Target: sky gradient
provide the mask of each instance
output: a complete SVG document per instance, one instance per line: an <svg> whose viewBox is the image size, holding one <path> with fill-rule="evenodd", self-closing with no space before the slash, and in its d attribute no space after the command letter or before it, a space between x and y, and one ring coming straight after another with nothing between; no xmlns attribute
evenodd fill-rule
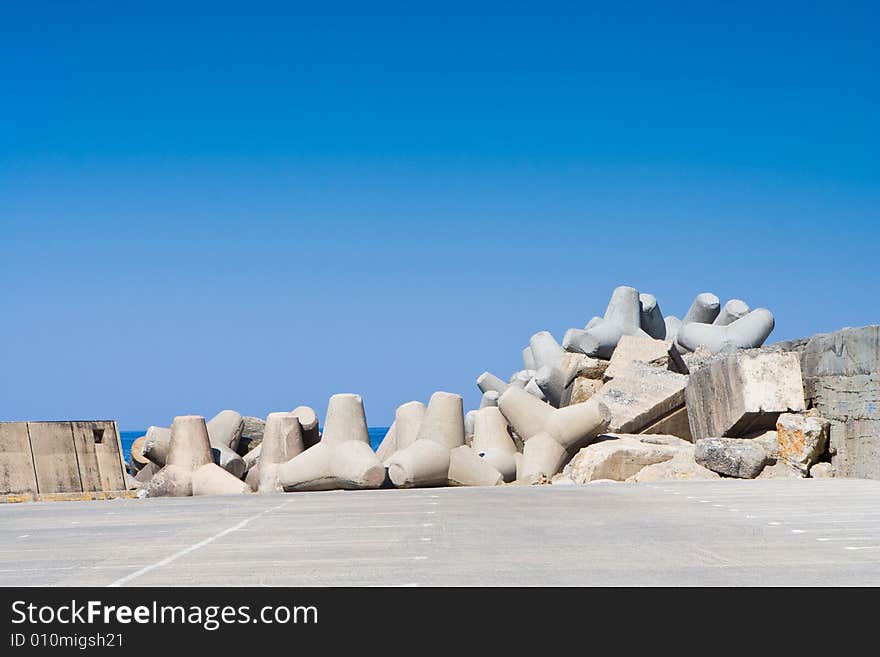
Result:
<svg viewBox="0 0 880 657"><path fill-rule="evenodd" d="M479 402L474 380L486 368L506 377L520 367L520 350L538 329L561 334L603 312L613 286L627 284L656 295L663 312L681 316L697 292L710 291L772 309L778 323L771 342L880 321L874 295L880 277L879 56L877 3L739 3L726 9L697 3L633 3L613 10L604 3L440 3L415 9L408 3L323 3L322 9L291 3L83 3L5 2L0 10L0 291L2 296L0 414L2 420L113 418L126 430L167 423L178 413L212 414L226 407L257 416L307 403L322 415L333 392L362 393L370 426L388 426L397 405L441 389L463 394L468 408Z"/></svg>

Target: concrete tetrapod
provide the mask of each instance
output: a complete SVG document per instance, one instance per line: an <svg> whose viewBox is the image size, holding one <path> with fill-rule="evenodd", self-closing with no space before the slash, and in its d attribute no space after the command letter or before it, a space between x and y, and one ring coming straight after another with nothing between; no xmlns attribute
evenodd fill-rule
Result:
<svg viewBox="0 0 880 657"><path fill-rule="evenodd" d="M726 326L743 317L749 313L750 309L747 303L739 299L731 299L722 307L719 314L712 323L715 325Z"/></svg>
<svg viewBox="0 0 880 657"><path fill-rule="evenodd" d="M555 409L537 400L519 389L509 388L499 399L499 407L504 416L519 436L525 441L522 461L517 478L522 479L541 474L547 477L555 475L564 464L567 455L588 444L607 429L609 422L608 409L595 397L581 403L559 409Z"/></svg>
<svg viewBox="0 0 880 657"><path fill-rule="evenodd" d="M497 392L499 394L503 393L509 385L493 374L487 371L479 376L476 381L478 388L484 393L491 391Z"/></svg>
<svg viewBox="0 0 880 657"><path fill-rule="evenodd" d="M214 462L235 476L240 478L245 474L247 467L243 459L230 447L230 443L237 444L240 435L241 421L241 416L233 411L222 411L206 424ZM166 464L171 443L171 429L151 425L147 430L142 452L147 458L157 465L162 466ZM237 424L234 416L238 417Z"/></svg>
<svg viewBox="0 0 880 657"><path fill-rule="evenodd" d="M603 318L591 320L586 329L569 329L563 340L563 346L566 350L604 359L609 359L622 335L649 335L641 329L642 307L638 291L633 287L622 286L615 288Z"/></svg>
<svg viewBox="0 0 880 657"><path fill-rule="evenodd" d="M508 423L498 407L486 407L477 412L472 449L484 459L501 474L505 482L513 481L516 477L516 459L517 449L508 431Z"/></svg>
<svg viewBox="0 0 880 657"><path fill-rule="evenodd" d="M413 401L399 405L394 413L394 421L387 433L394 433L393 438L394 442L393 449L384 449L385 441L378 447L383 448L382 453L376 452L383 463L387 462L395 453L412 445L415 441L422 423L422 419L425 415L425 405L418 401Z"/></svg>
<svg viewBox="0 0 880 657"><path fill-rule="evenodd" d="M727 325L695 323L686 324L681 327L677 338L679 346L694 352L699 347L704 347L713 353L738 349L749 349L761 346L773 330L775 325L774 317L768 309L758 308L751 312Z"/></svg>
<svg viewBox="0 0 880 657"><path fill-rule="evenodd" d="M174 419L170 430L171 436L166 463L141 490L141 495L148 497L239 494L252 491L247 485L235 476L214 463L206 423L202 416L179 416Z"/></svg>
<svg viewBox="0 0 880 657"><path fill-rule="evenodd" d="M246 481L251 488L261 493L283 492L283 488L278 475L279 466L293 458L304 451L301 426L298 416L291 412L277 412L268 414L266 421L263 440L260 446L261 452L258 464L249 471Z"/></svg>
<svg viewBox="0 0 880 657"><path fill-rule="evenodd" d="M537 385L546 400L554 407L558 407L562 404L565 394L566 374L564 370L564 363L566 352L549 332L543 330L533 335L530 340L530 349L537 368L533 378L534 384L530 382L524 388L534 394L535 390L529 390L530 386Z"/></svg>
<svg viewBox="0 0 880 657"><path fill-rule="evenodd" d="M641 304L640 326L642 330L655 339L662 340L666 339L666 325L661 311L654 295L643 293L638 296Z"/></svg>
<svg viewBox="0 0 880 657"><path fill-rule="evenodd" d="M465 442L462 398L458 395L446 392L437 392L432 395L419 428L416 440L406 448L395 453L387 462L389 478L395 486L404 488L449 485L494 485L503 481L502 475L487 462L483 461Z"/></svg>
<svg viewBox="0 0 880 657"><path fill-rule="evenodd" d="M300 432L302 437L303 449L307 448L317 443L320 439L320 435L318 429L318 419L315 412L312 408L305 406L300 406L292 411L293 415L297 418L300 424ZM243 457L247 473L258 464L262 449L262 443L258 445L245 454ZM265 432L265 426L262 431Z"/></svg>
<svg viewBox="0 0 880 657"><path fill-rule="evenodd" d="M321 441L278 467L278 478L285 491L377 488L383 484L386 470L370 445L365 415L361 396L354 394L336 394L330 398Z"/></svg>

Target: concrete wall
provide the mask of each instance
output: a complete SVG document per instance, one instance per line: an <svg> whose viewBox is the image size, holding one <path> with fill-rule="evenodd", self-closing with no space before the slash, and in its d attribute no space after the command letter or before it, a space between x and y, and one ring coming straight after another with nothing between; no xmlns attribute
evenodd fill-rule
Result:
<svg viewBox="0 0 880 657"><path fill-rule="evenodd" d="M39 494L116 491L125 489L125 469L117 425L112 421L86 421L82 422L0 422L0 494L32 493Z"/></svg>

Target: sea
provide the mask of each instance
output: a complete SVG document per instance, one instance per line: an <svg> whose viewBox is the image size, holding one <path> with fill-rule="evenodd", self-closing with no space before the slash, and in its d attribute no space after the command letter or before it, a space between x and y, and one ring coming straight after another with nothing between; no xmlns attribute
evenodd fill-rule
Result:
<svg viewBox="0 0 880 657"><path fill-rule="evenodd" d="M145 434L145 430L139 431L120 431L120 440L122 445L123 453L126 463L129 462L131 446L134 441ZM389 427L372 427L368 429L371 447L376 450L384 438L388 431Z"/></svg>

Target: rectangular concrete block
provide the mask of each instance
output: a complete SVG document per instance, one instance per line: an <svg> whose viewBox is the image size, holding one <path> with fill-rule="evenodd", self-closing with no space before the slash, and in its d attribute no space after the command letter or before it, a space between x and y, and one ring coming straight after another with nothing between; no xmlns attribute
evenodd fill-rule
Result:
<svg viewBox="0 0 880 657"><path fill-rule="evenodd" d="M90 423L80 422L71 423L73 442L75 449L83 492L103 491L96 451Z"/></svg>
<svg viewBox="0 0 880 657"><path fill-rule="evenodd" d="M690 430L689 417L686 407L681 407L651 424L651 425L640 431L641 434L652 434L671 435L693 443L693 438Z"/></svg>
<svg viewBox="0 0 880 657"><path fill-rule="evenodd" d="M27 422L30 439L38 490L42 494L52 493L83 492L71 425L69 422Z"/></svg>
<svg viewBox="0 0 880 657"><path fill-rule="evenodd" d="M126 489L124 457L122 453L121 443L116 423L112 421L94 421L76 424L86 425L85 429L91 436L97 459L101 490L106 492Z"/></svg>
<svg viewBox="0 0 880 657"><path fill-rule="evenodd" d="M671 340L659 340L648 337L624 335L620 339L604 375L605 380L611 379L627 369L634 362L640 362L657 367L665 368L678 373L687 374L688 370L678 350Z"/></svg>
<svg viewBox="0 0 880 657"><path fill-rule="evenodd" d="M744 351L711 360L692 372L685 396L689 417L691 433L694 440L712 437L740 437L766 429L774 429L780 413L804 411L805 407L804 392L799 360L796 353L778 352L772 353Z"/></svg>
<svg viewBox="0 0 880 657"><path fill-rule="evenodd" d="M4 495L13 494L36 494L38 490L27 426L26 422L11 422L9 423L0 423L0 494Z"/></svg>
<svg viewBox="0 0 880 657"><path fill-rule="evenodd" d="M608 431L616 433L639 433L659 420L684 406L688 376L635 361L625 370L619 373L604 385L597 394L598 399L607 407L610 413L610 425Z"/></svg>

